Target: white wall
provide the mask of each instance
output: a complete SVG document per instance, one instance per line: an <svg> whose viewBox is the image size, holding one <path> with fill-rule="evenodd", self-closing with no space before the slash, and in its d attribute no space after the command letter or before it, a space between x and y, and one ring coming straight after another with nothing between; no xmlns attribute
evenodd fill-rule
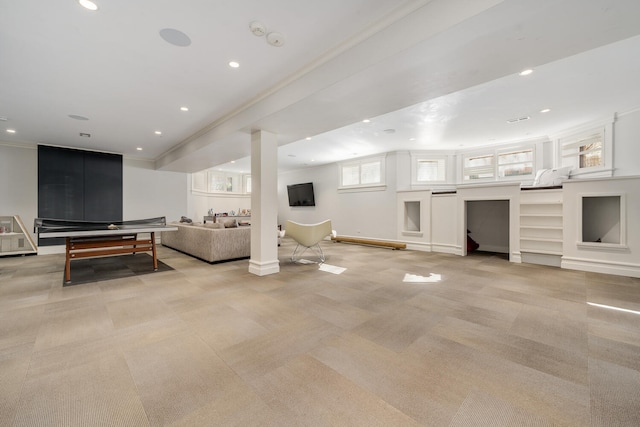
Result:
<svg viewBox="0 0 640 427"><path fill-rule="evenodd" d="M640 109L628 113L619 115L614 125L614 148L613 152L614 164L614 176L625 176L640 175Z"/></svg>
<svg viewBox="0 0 640 427"><path fill-rule="evenodd" d="M123 219L127 220L161 216L166 216L167 221L177 219L187 211L187 174L152 170L152 162L123 159ZM37 204L38 194L37 147L17 147L0 143L0 215L19 215L31 233L33 221L37 216Z"/></svg>
<svg viewBox="0 0 640 427"><path fill-rule="evenodd" d="M333 229L340 235L346 236L371 237L381 239L396 239L396 156L390 153L387 157L386 170L386 189L381 191L338 192L339 176L338 163L331 164L307 169L281 173L278 178L278 223L284 225L287 219L303 223L316 223L331 218ZM313 181L316 207L288 207L287 185L301 183Z"/></svg>
<svg viewBox="0 0 640 427"><path fill-rule="evenodd" d="M5 144L0 140L0 215L5 216L19 215L27 230L35 238L33 231L33 222L37 215L37 205L38 201L37 192L37 147L17 147Z"/></svg>
<svg viewBox="0 0 640 427"><path fill-rule="evenodd" d="M426 251L431 251L431 222L432 208L431 203L432 199L431 195L431 191L421 190L416 191L401 191L397 193L397 208L396 212L397 222L397 239L407 243L407 248Z"/></svg>
<svg viewBox="0 0 640 427"><path fill-rule="evenodd" d="M166 217L167 222L178 220L182 216L187 214L187 173L159 171L153 169L153 162L128 159L124 158L123 163L123 220L132 220L162 216Z"/></svg>
<svg viewBox="0 0 640 427"><path fill-rule="evenodd" d="M640 277L640 223L637 219L640 208L640 177L615 177L611 178L584 180L568 180L563 187L563 254L561 266L565 268L621 275L633 277ZM582 197L600 197L602 196L619 196L623 204L619 210L621 217L617 227L619 244L583 242L582 223ZM589 236L589 240L594 240Z"/></svg>
<svg viewBox="0 0 640 427"><path fill-rule="evenodd" d="M461 254L462 252L458 242L457 231L458 222L457 199L457 194L453 193L445 194L433 195L431 203L432 209L431 213L432 249L435 252L439 252L455 254Z"/></svg>

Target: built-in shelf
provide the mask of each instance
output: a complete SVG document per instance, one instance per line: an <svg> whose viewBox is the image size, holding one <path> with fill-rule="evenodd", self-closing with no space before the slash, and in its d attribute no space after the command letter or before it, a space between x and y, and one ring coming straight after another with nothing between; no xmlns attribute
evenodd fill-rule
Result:
<svg viewBox="0 0 640 427"><path fill-rule="evenodd" d="M404 232L415 233L421 233L421 208L420 201L405 201L404 204Z"/></svg>
<svg viewBox="0 0 640 427"><path fill-rule="evenodd" d="M541 263L551 265L560 265L560 258L563 252L563 216L562 189L540 189L542 190L523 191L520 195L520 249L524 262Z"/></svg>

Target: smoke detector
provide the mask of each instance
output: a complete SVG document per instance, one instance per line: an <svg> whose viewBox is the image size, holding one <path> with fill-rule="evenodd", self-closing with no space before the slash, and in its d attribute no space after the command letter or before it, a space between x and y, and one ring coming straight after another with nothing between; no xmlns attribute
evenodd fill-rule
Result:
<svg viewBox="0 0 640 427"><path fill-rule="evenodd" d="M267 42L271 45L277 47L281 47L284 43L284 37L281 33L273 32L272 32L267 35Z"/></svg>
<svg viewBox="0 0 640 427"><path fill-rule="evenodd" d="M266 27L260 22L258 21L254 21L250 23L250 29L252 33L256 36L260 37L265 35L266 33Z"/></svg>

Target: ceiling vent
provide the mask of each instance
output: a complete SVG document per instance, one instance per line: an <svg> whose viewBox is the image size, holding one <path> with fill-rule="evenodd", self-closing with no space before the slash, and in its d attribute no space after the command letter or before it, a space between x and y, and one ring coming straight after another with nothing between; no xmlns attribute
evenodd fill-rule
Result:
<svg viewBox="0 0 640 427"><path fill-rule="evenodd" d="M528 120L531 118L528 116L523 116L525 117L516 118L508 120L507 119L507 123L515 123Z"/></svg>

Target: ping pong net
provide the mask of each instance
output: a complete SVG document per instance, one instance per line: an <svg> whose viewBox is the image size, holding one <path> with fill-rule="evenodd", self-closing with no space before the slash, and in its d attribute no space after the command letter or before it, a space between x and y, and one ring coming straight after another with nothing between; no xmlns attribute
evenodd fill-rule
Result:
<svg viewBox="0 0 640 427"><path fill-rule="evenodd" d="M166 226L166 217L157 217L145 219L122 221L93 221L71 220L43 218L36 218L34 221L34 232L39 233L74 231L87 231L96 230L119 229L152 228L160 228Z"/></svg>

